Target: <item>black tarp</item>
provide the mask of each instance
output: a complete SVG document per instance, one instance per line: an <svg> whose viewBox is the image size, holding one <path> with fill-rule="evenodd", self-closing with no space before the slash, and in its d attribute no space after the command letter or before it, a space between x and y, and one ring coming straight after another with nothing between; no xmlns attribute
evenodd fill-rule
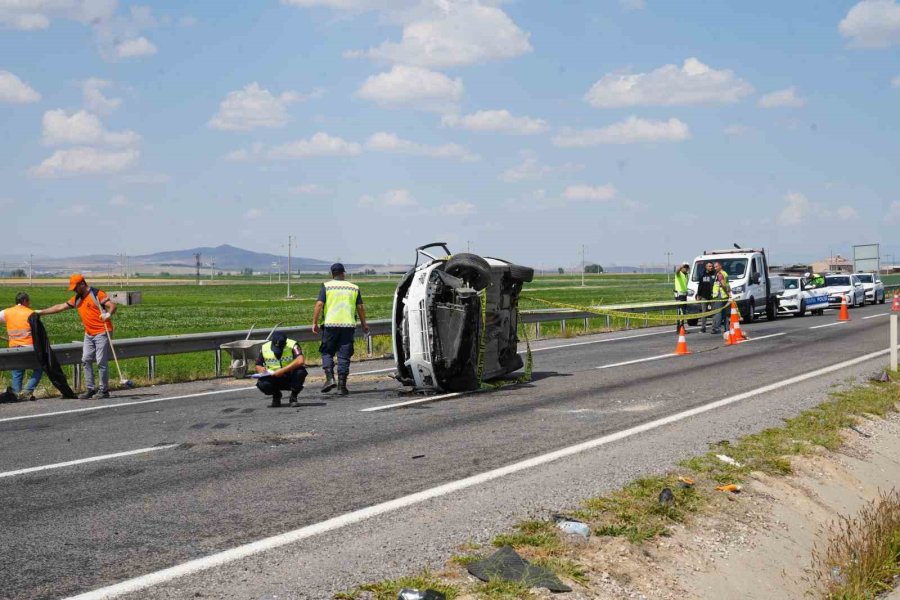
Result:
<svg viewBox="0 0 900 600"><path fill-rule="evenodd" d="M77 397L69 385L66 377L50 344L48 336L38 314L32 313L28 320L31 329L33 341L33 348L38 361L42 366L52 384L59 390L63 397L72 399Z"/></svg>
<svg viewBox="0 0 900 600"><path fill-rule="evenodd" d="M483 581L489 581L493 579L501 579L519 583L528 587L545 588L553 592L571 592L572 588L563 584L550 570L529 563L515 552L511 546L504 546L488 558L468 564L467 569L470 574Z"/></svg>

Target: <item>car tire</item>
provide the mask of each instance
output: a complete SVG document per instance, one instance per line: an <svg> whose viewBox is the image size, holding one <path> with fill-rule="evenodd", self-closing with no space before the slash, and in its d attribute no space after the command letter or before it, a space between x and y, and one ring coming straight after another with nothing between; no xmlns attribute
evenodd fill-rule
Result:
<svg viewBox="0 0 900 600"><path fill-rule="evenodd" d="M532 282L534 278L534 269L529 267L514 264L510 264L509 267L510 276L514 279L516 279L526 283Z"/></svg>
<svg viewBox="0 0 900 600"><path fill-rule="evenodd" d="M747 307L746 311L741 311L741 316L744 322L749 323L755 322L756 318L755 309L756 311L755 300L752 297L746 305Z"/></svg>
<svg viewBox="0 0 900 600"><path fill-rule="evenodd" d="M776 320L777 316L777 310L775 300L769 299L766 305L766 315L767 321L772 321Z"/></svg>
<svg viewBox="0 0 900 600"><path fill-rule="evenodd" d="M806 312L806 304L805 300L801 299L800 308L796 316L801 317L805 316Z"/></svg>
<svg viewBox="0 0 900 600"><path fill-rule="evenodd" d="M452 256L447 262L445 266L444 271L450 275L461 278L468 282L473 288L479 291L486 288L491 282L492 278L490 264L483 258L475 254L461 253Z"/></svg>
<svg viewBox="0 0 900 600"><path fill-rule="evenodd" d="M879 304L885 304L886 300L886 294L883 293L879 302Z"/></svg>

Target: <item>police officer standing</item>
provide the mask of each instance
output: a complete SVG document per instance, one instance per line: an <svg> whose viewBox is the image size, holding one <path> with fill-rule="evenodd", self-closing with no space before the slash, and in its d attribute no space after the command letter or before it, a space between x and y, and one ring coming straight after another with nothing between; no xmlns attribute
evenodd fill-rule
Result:
<svg viewBox="0 0 900 600"><path fill-rule="evenodd" d="M342 263L336 263L331 266L332 280L323 284L314 309L313 320L313 333L320 333L320 317L322 319L320 352L322 356L322 364L326 380L321 392L329 392L337 386L339 395L348 396L347 381L350 369L350 359L354 351L354 333L357 314L365 334L369 331L362 298L358 286L345 280L345 269ZM334 359L337 355L337 385L334 376Z"/></svg>
<svg viewBox="0 0 900 600"><path fill-rule="evenodd" d="M674 280L674 297L677 302L686 302L688 297L688 276L690 269L689 263L685 262L678 267L675 273ZM685 324L684 320L680 320L676 322L676 332L680 330ZM683 315L685 312L684 306L677 309L679 314Z"/></svg>
<svg viewBox="0 0 900 600"><path fill-rule="evenodd" d="M256 371L258 375L257 387L263 394L272 396L271 407L281 407L282 391L290 390L290 407L297 407L297 395L302 391L308 372L305 367L305 360L300 346L295 340L289 339L283 332L274 332L270 340L263 345L256 362Z"/></svg>

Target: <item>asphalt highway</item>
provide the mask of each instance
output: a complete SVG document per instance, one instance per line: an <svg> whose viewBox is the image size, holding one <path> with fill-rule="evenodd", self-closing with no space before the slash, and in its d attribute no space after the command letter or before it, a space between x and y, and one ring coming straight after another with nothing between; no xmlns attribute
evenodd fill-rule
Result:
<svg viewBox="0 0 900 600"><path fill-rule="evenodd" d="M212 569L191 568L140 587L131 597L277 597L324 598L363 577L381 576L401 568L423 566L473 532L454 525L453 533L421 556L395 556L408 550L408 544L392 545L392 534L407 535L392 525L367 530L373 545L357 549L352 566L340 557L355 524L370 517L355 517L318 534L312 527L364 509L608 436L610 450L585 449L596 459L614 462L617 444L648 444L649 462L620 465L623 476L673 462L678 454L737 432L708 431L671 446L653 444L677 429L683 411L698 409L689 418L711 422L732 409L707 407L718 399L742 408L734 418L748 426L767 423L800 410L809 403L808 384L798 380L756 395L759 388L835 367L810 379L831 383L886 364L886 355L845 363L888 348L888 305L851 310L852 322L836 324L836 310L821 317L786 318L744 326L752 341L726 348L719 337L692 331L688 337L691 356L671 356L677 339L671 327L544 341L534 344L534 382L491 392L433 398L399 395L399 385L387 376L388 362L355 363L349 399L318 393L319 381L311 380L298 408L271 409L249 382L220 381L161 386L118 393L106 401L44 400L0 408L0 598L56 598L86 593L305 528L302 537L320 559L334 549L331 568L296 554L290 565L251 568L244 578L234 574L242 563L228 559ZM399 508L407 517L440 531L438 499L464 493L449 489ZM520 468L531 478L528 486L563 485L550 474L581 454L573 451L571 457ZM478 499L481 520L474 526L482 536L511 517L506 508L491 520L494 492ZM273 557L291 556L291 544L275 542L241 554L272 566ZM505 475L492 476L483 483L495 490ZM301 572L286 589L282 582Z"/></svg>

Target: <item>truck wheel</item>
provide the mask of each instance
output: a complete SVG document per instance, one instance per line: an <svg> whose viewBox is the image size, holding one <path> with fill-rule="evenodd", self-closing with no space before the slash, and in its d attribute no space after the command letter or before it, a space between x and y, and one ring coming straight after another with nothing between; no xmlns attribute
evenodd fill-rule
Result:
<svg viewBox="0 0 900 600"><path fill-rule="evenodd" d="M804 299L801 299L801 301L799 311L797 314L798 317L802 317L805 316L806 310L806 303Z"/></svg>
<svg viewBox="0 0 900 600"><path fill-rule="evenodd" d="M768 321L773 321L776 319L777 313L775 305L775 301L773 299L769 298L766 305L766 317Z"/></svg>
<svg viewBox="0 0 900 600"><path fill-rule="evenodd" d="M444 269L446 273L462 279L466 281L475 289L479 291L487 287L491 282L491 267L484 258L474 254L465 253L461 253L452 256L447 262Z"/></svg>
<svg viewBox="0 0 900 600"><path fill-rule="evenodd" d="M744 322L749 323L753 323L756 319L755 308L755 299L751 298L745 306L748 307L741 311L741 316Z"/></svg>
<svg viewBox="0 0 900 600"><path fill-rule="evenodd" d="M881 304L885 304L886 300L886 295L883 293L879 302Z"/></svg>

